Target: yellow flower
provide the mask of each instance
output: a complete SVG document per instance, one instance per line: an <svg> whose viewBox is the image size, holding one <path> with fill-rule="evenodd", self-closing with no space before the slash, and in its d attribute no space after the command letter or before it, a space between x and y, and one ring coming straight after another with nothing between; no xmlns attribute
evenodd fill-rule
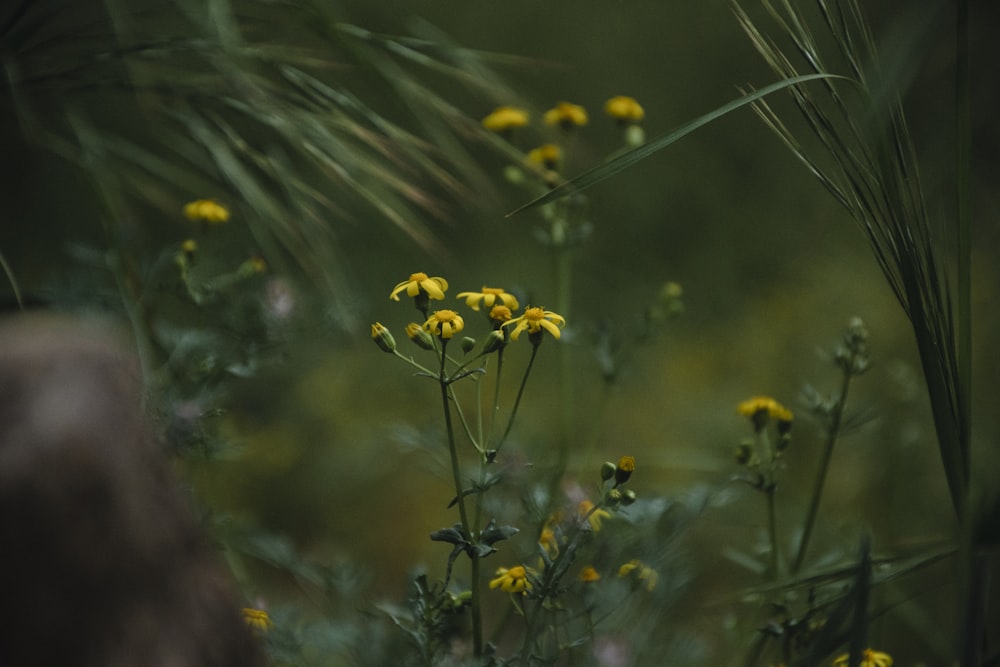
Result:
<svg viewBox="0 0 1000 667"><path fill-rule="evenodd" d="M183 213L189 220L206 222L212 224L219 224L227 222L230 216L229 212L224 206L213 200L203 200L191 201L185 205L183 209Z"/></svg>
<svg viewBox="0 0 1000 667"><path fill-rule="evenodd" d="M252 608L243 608L242 613L244 620L253 632L263 633L268 631L274 627L274 625L266 611Z"/></svg>
<svg viewBox="0 0 1000 667"><path fill-rule="evenodd" d="M496 572L497 577L490 581L489 585L490 589L494 589L499 588L505 592L526 594L527 592L532 590L532 585L528 578L529 570L523 566L519 565L508 569L501 567Z"/></svg>
<svg viewBox="0 0 1000 667"><path fill-rule="evenodd" d="M628 481L635 469L635 459L631 456L622 456L618 462L614 474L617 484L623 484Z"/></svg>
<svg viewBox="0 0 1000 667"><path fill-rule="evenodd" d="M559 544L555 532L552 528L546 527L542 530L538 541L539 545L543 548L550 558L555 558L559 553Z"/></svg>
<svg viewBox="0 0 1000 667"><path fill-rule="evenodd" d="M739 414L752 418L759 413L764 412L768 417L785 422L791 422L793 419L793 413L774 399L766 396L757 396L740 403L737 408Z"/></svg>
<svg viewBox="0 0 1000 667"><path fill-rule="evenodd" d="M457 312L447 309L444 309L433 312L423 326L424 330L431 334L440 336L443 340L448 340L455 334L463 330L464 326L464 320Z"/></svg>
<svg viewBox="0 0 1000 667"><path fill-rule="evenodd" d="M399 301L399 293L405 291L408 296L415 297L422 293L426 294L429 298L440 300L444 299L444 293L448 288L448 283L444 278L438 277L429 277L426 273L418 272L410 275L409 279L399 283L395 286L390 295L390 299Z"/></svg>
<svg viewBox="0 0 1000 667"><path fill-rule="evenodd" d="M637 559L633 559L619 568L618 577L622 578L631 577L637 582L644 582L647 590L652 591L655 587L658 581L658 573Z"/></svg>
<svg viewBox="0 0 1000 667"><path fill-rule="evenodd" d="M544 117L544 122L548 125L554 126L557 125L567 130L577 126L587 125L588 117L586 110L581 106L566 102L559 102L555 107L545 112Z"/></svg>
<svg viewBox="0 0 1000 667"><path fill-rule="evenodd" d="M502 326L509 326L514 325L514 329L510 333L511 339L516 341L522 331L527 330L529 334L535 334L544 329L558 340L561 334L559 327L565 326L565 318L553 312L545 310L540 307L526 307L523 315L506 323Z"/></svg>
<svg viewBox="0 0 1000 667"><path fill-rule="evenodd" d="M544 144L529 151L527 155L527 161L532 164L542 165L547 169L556 170L562 158L562 151L556 144Z"/></svg>
<svg viewBox="0 0 1000 667"><path fill-rule="evenodd" d="M578 513L581 519L586 518L592 530L596 532L600 530L603 519L611 519L611 514L603 509L594 509L594 504L588 500L582 500L578 506Z"/></svg>
<svg viewBox="0 0 1000 667"><path fill-rule="evenodd" d="M524 110L516 107L508 106L502 106L497 108L481 121L483 127L488 130L496 132L504 132L516 128L528 125L530 118L528 113Z"/></svg>
<svg viewBox="0 0 1000 667"><path fill-rule="evenodd" d="M890 667L893 663L891 656L885 653L869 648L863 651L861 661L858 667ZM850 655L845 653L837 657L833 662L833 667L847 667Z"/></svg>
<svg viewBox="0 0 1000 667"><path fill-rule="evenodd" d="M513 316L510 308L503 305L496 305L490 310L489 315L490 320L494 322L495 327L500 326L511 320Z"/></svg>
<svg viewBox="0 0 1000 667"><path fill-rule="evenodd" d="M585 566L579 574L579 581L586 583L592 583L600 580L601 576L593 566Z"/></svg>
<svg viewBox="0 0 1000 667"><path fill-rule="evenodd" d="M519 304L516 298L512 294L506 293L504 289L500 288L494 288L483 286L480 292L464 292L457 294L457 298L465 298L467 306L477 311L483 306L487 308L492 308L497 302L513 310L519 309Z"/></svg>
<svg viewBox="0 0 1000 667"><path fill-rule="evenodd" d="M610 116L620 121L631 123L637 123L643 119L644 115L644 110L634 98L626 96L615 96L607 101L604 108L605 112Z"/></svg>
<svg viewBox="0 0 1000 667"><path fill-rule="evenodd" d="M193 239L187 239L183 241L180 247L182 252L189 257L193 255L197 250L197 242Z"/></svg>

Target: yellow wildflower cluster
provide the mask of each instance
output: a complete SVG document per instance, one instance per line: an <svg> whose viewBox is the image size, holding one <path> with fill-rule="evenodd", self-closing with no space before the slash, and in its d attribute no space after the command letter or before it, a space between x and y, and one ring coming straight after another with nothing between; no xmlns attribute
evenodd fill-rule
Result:
<svg viewBox="0 0 1000 667"><path fill-rule="evenodd" d="M524 595L531 591L533 586L529 578L529 572L533 577L535 572L521 565L518 565L511 568L500 567L496 572L496 578L492 579L489 584L490 589L495 589L499 588L505 592Z"/></svg>

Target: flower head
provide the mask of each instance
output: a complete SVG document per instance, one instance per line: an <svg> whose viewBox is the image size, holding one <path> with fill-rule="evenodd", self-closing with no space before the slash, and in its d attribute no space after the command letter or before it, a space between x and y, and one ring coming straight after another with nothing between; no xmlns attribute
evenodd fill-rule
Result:
<svg viewBox="0 0 1000 667"><path fill-rule="evenodd" d="M203 199L190 202L185 205L183 209L183 213L189 220L196 221L200 221L212 224L219 224L227 222L230 216L229 211L223 205L213 200Z"/></svg>
<svg viewBox="0 0 1000 667"><path fill-rule="evenodd" d="M408 296L413 297L423 294L432 299L440 300L444 299L444 293L448 288L448 283L444 278L438 277L429 277L426 273L418 272L410 275L409 279L399 283L395 286L390 295L390 299L399 301L399 293L405 291Z"/></svg>
<svg viewBox="0 0 1000 667"><path fill-rule="evenodd" d="M623 484L628 481L635 469L635 459L631 456L622 456L619 460L615 469L614 475L617 484Z"/></svg>
<svg viewBox="0 0 1000 667"><path fill-rule="evenodd" d="M538 540L539 545L543 548L549 557L554 559L559 553L559 543L553 528L547 526L542 530Z"/></svg>
<svg viewBox="0 0 1000 667"><path fill-rule="evenodd" d="M782 424L790 425L793 420L793 413L771 397L763 396L757 396L740 403L737 408L737 413L755 420L770 418L775 420Z"/></svg>
<svg viewBox="0 0 1000 667"><path fill-rule="evenodd" d="M515 326L510 333L511 339L516 341L521 333L526 329L530 335L538 333L543 329L559 340L561 334L560 327L565 326L565 318L553 312L545 310L540 307L526 307L524 313L519 317L505 323L504 326Z"/></svg>
<svg viewBox="0 0 1000 667"><path fill-rule="evenodd" d="M497 305L492 307L489 313L489 319L493 322L495 327L501 326L512 319L513 317L511 309L504 305Z"/></svg>
<svg viewBox="0 0 1000 667"><path fill-rule="evenodd" d="M428 333L439 336L446 341L464 328L464 320L458 313L452 310L444 309L433 312L423 326L423 329Z"/></svg>
<svg viewBox="0 0 1000 667"><path fill-rule="evenodd" d="M600 580L601 576L593 566L585 566L580 572L578 576L580 581L586 583L592 583Z"/></svg>
<svg viewBox="0 0 1000 667"><path fill-rule="evenodd" d="M494 288L483 286L480 292L464 292L457 294L457 298L465 298L467 306L477 311L482 307L491 308L498 302L510 309L515 310L520 307L516 298L512 294L506 293L504 289L500 288Z"/></svg>
<svg viewBox="0 0 1000 667"><path fill-rule="evenodd" d="M243 608L242 613L244 620L253 632L262 633L269 631L274 625L266 611L260 609L250 608Z"/></svg>
<svg viewBox="0 0 1000 667"><path fill-rule="evenodd" d="M635 583L644 583L647 590L652 591L655 587L658 581L658 573L637 559L634 559L620 566L618 573L618 577L623 578L632 578Z"/></svg>
<svg viewBox="0 0 1000 667"><path fill-rule="evenodd" d="M496 132L505 132L519 127L523 127L529 124L530 118L528 113L524 110L516 107L508 106L501 106L482 119L481 124L485 129Z"/></svg>
<svg viewBox="0 0 1000 667"><path fill-rule="evenodd" d="M496 572L497 577L490 581L489 585L490 589L494 589L499 588L505 592L527 594L533 587L528 577L530 571L523 566L519 565L511 568L500 567Z"/></svg>
<svg viewBox="0 0 1000 667"><path fill-rule="evenodd" d="M890 667L893 663L891 656L885 653L868 648L862 652L862 659L858 667ZM833 663L833 667L847 667L849 660L849 654L842 654L835 659Z"/></svg>
<svg viewBox="0 0 1000 667"><path fill-rule="evenodd" d="M371 335L373 340L380 349L390 354L396 350L396 343L390 331L385 326L378 322L371 325Z"/></svg>
<svg viewBox="0 0 1000 667"><path fill-rule="evenodd" d="M626 96L616 96L609 99L605 104L604 109L607 114L613 118L622 122L631 123L638 123L644 118L644 109L634 98Z"/></svg>
<svg viewBox="0 0 1000 667"><path fill-rule="evenodd" d="M562 158L562 149L558 146L554 144L544 144L529 151L526 157L528 163L535 165L540 165L550 170L556 170Z"/></svg>
<svg viewBox="0 0 1000 667"><path fill-rule="evenodd" d="M576 126L583 126L587 124L588 120L588 115L585 109L581 106L567 102L559 102L555 107L545 112L544 117L544 122L548 125L555 126L557 125L566 130L571 129Z"/></svg>
<svg viewBox="0 0 1000 667"><path fill-rule="evenodd" d="M578 514L581 519L586 519L592 531L596 532L600 530L603 519L611 519L611 514L606 510L599 508L595 509L594 503L588 500L584 500L579 503L577 508Z"/></svg>

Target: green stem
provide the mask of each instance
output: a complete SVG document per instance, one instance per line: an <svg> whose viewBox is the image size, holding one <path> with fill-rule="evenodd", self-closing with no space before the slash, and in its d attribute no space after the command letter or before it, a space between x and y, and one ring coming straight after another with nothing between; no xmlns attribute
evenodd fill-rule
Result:
<svg viewBox="0 0 1000 667"><path fill-rule="evenodd" d="M533 344L531 355L520 384L518 392L506 427L503 435L495 448L499 450L506 440L513 426L526 384L528 378L534 362L540 343L538 344Z"/></svg>
<svg viewBox="0 0 1000 667"><path fill-rule="evenodd" d="M834 408L826 438L818 472L803 527L803 531L796 556L791 569L792 574L797 573L802 566L815 524L832 456L833 449L839 434L849 389L852 372L855 362L855 354L851 353L845 368L839 396Z"/></svg>
<svg viewBox="0 0 1000 667"><path fill-rule="evenodd" d="M771 547L771 560L770 567L772 578L777 581L780 577L781 571L781 561L777 525L775 501L775 486L772 481L766 490L768 519L768 528Z"/></svg>
<svg viewBox="0 0 1000 667"><path fill-rule="evenodd" d="M447 340L442 340L439 380L454 483L461 522L465 539L471 543L478 539L478 535L474 535L468 517L455 436L450 407L451 399L448 380L445 373ZM479 569L478 558L474 551L468 554L472 562L471 575L473 638L473 648L475 656L482 656L482 624L479 593Z"/></svg>

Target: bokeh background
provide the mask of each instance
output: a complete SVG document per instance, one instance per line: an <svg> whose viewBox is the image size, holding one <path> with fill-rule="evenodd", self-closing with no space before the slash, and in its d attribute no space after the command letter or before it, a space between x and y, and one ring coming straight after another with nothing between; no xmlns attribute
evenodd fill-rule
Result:
<svg viewBox="0 0 1000 667"><path fill-rule="evenodd" d="M619 145L619 130L599 109L613 94L633 95L646 108L646 134L658 135L739 95L737 87L773 81L724 2L512 2L343 2L324 5L324 16L381 34L410 36L485 52L478 85L406 62L389 75L340 43L330 47L303 27L312 15L295 3L233 2L233 16L252 15L247 39L299 45L321 60L323 80L354 95L385 118L428 141L427 148L462 185L449 190L417 170L400 171L434 203L409 210L423 237L387 220L379 209L350 201L320 217L336 250L324 256L337 280L323 283L297 265L296 254L242 221L253 215L266 220L208 160L195 179L174 178L143 203L139 180L129 195L129 220L117 218L105 183L127 168L92 150L73 151L88 127L124 137L183 170L196 161L163 151L162 119L140 93L105 84L134 66L123 58L29 86L9 87L0 101L5 200L0 248L23 294L44 307L103 313L126 320L114 282L101 266L101 252L120 243L147 265L169 266L170 249L192 234L218 267L260 251L272 268L225 310L223 340L240 341L246 313L291 308L293 323L273 337L281 358L237 374L209 390L194 381L174 398L224 404L227 414L214 423L232 446L222 458L185 457L179 467L205 506L289 537L308 557L351 565L367 600L403 599L411 572L422 567L440 576L446 549L427 540L428 533L452 522L445 452L430 445L442 432L435 390L370 344L368 322L381 321L405 347L404 325L416 317L409 304L388 301L391 287L417 270L448 278L453 293L499 284L532 303L550 306L555 297L548 252L537 240L538 210L506 216L532 196L501 177L507 161L474 131L477 120L508 99L540 113L561 99L586 106L592 117L574 145L568 176L595 164ZM751 395L770 394L797 411L804 384L834 392L837 372L819 352L838 343L848 319L858 315L869 327L873 369L853 386L849 404L874 418L838 446L814 550L833 559L854 553L860 533L871 531L876 553L894 553L953 536L954 527L912 333L869 251L864 234L746 108L724 118L586 193L593 232L573 255L574 285L565 342L573 358L575 440L568 478L588 485L601 461L631 453L639 463L633 486L642 496L689 502L700 510L677 547L684 554L683 621L664 619L663 634L695 643L705 664L730 655L731 647L717 641L749 610L733 592L757 579L725 555L728 548L752 551L763 535L764 517L751 492L733 483L733 448L748 431L734 406ZM902 89L930 203L947 252L953 207L954 46L950 3L934 0L865 3L887 67ZM1000 435L996 417L998 249L996 45L989 32L998 10L973 2L973 176L974 442L983 450ZM59 11L24 10L66 47L49 51L53 61L130 29L168 37L197 25L186 3L59 4ZM876 630L887 640L908 637L892 651L899 664L934 663L948 642L928 629L955 621L937 601L947 598L951 577L944 567L921 586L901 584L899 595L915 602ZM592 344L601 325L627 332L668 280L683 284L685 311L634 352L611 387L603 381ZM544 467L557 429L553 349L544 349L513 437L517 455ZM803 413L787 461L780 518L788 527L800 517L813 479L821 436ZM445 142L426 108L415 107L395 85L411 76L470 119ZM214 196L234 211L228 226L199 231L179 213L186 200ZM281 574L255 565L258 594L276 604L298 594ZM168 299L157 313L186 331L220 324ZM8 69L44 41L13 43L25 14L5 9ZM196 76L184 60L165 55L166 81ZM551 136L537 122L518 139L525 150ZM147 292L179 288L150 269ZM271 145L267 127L245 127L249 140ZM745 2L746 9L772 28L758 3ZM13 306L13 290L3 281L4 302Z"/></svg>

